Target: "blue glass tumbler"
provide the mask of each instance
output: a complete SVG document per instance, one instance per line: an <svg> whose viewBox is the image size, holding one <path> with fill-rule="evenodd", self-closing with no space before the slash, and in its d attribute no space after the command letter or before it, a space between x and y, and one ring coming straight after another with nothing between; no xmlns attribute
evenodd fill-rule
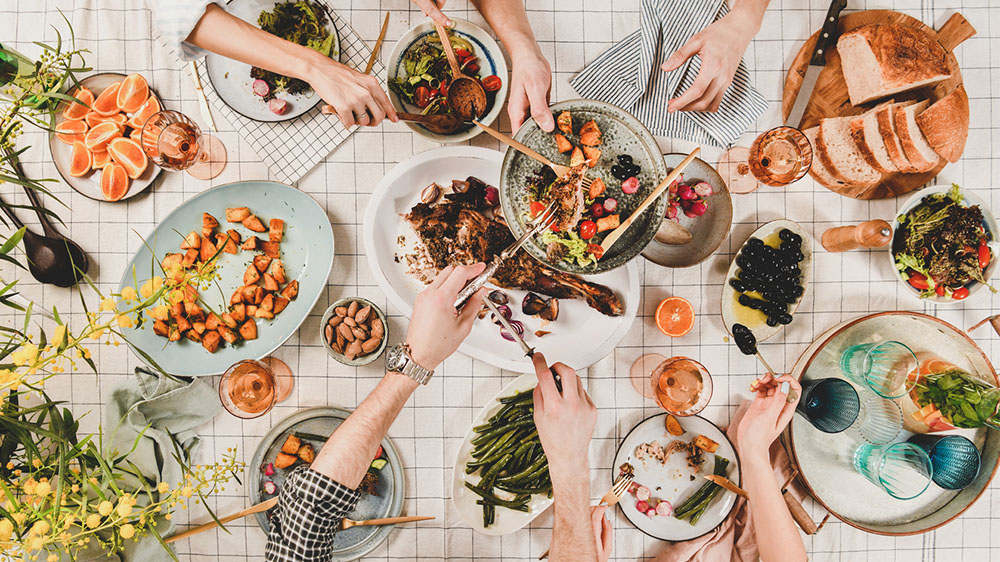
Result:
<svg viewBox="0 0 1000 562"><path fill-rule="evenodd" d="M849 382L835 378L826 378L802 381L802 396L796 408L797 412L801 414L817 429L826 433L841 433L857 421L860 409L860 401L856 390Z"/></svg>
<svg viewBox="0 0 1000 562"><path fill-rule="evenodd" d="M950 490L958 490L963 489L972 483L979 474L981 467L981 458L979 449L966 437L958 435L943 435L919 434L911 437L908 441L921 447L929 456L934 467L933 480L940 487Z"/></svg>

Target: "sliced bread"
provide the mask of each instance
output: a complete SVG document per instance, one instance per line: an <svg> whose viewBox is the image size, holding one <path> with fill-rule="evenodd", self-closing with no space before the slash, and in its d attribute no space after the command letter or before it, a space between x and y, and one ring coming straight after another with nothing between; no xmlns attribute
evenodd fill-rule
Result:
<svg viewBox="0 0 1000 562"><path fill-rule="evenodd" d="M958 161L964 150L968 134L969 122L969 99L961 84L957 89L939 100L925 110L916 115L916 122L920 130L924 135L929 145L942 157L953 163Z"/></svg>
<svg viewBox="0 0 1000 562"><path fill-rule="evenodd" d="M946 51L936 39L924 31L902 24L868 24L841 35L836 46L843 62L843 72L852 105L858 105L905 91L940 82L950 77Z"/></svg>
<svg viewBox="0 0 1000 562"><path fill-rule="evenodd" d="M899 171L897 167L890 158L886 144L879 131L877 119L877 112L883 108L889 106L891 102L877 107L850 121L851 133L853 139L862 155L869 164L881 173L893 173Z"/></svg>
<svg viewBox="0 0 1000 562"><path fill-rule="evenodd" d="M865 160L851 136L850 122L854 117L844 117L821 119L817 141L817 148L814 152L819 155L821 161L834 177L852 186L867 186L874 185L881 180L881 174Z"/></svg>
<svg viewBox="0 0 1000 562"><path fill-rule="evenodd" d="M896 132L895 119L896 109L915 103L910 101L880 106L876 112L876 119L879 133L882 138L891 161L899 172L912 173L917 171L906 157Z"/></svg>
<svg viewBox="0 0 1000 562"><path fill-rule="evenodd" d="M926 109L929 104L929 100L923 100L918 103L896 109L895 118L896 131L907 159L918 172L926 172L931 170L940 162L940 157L928 143L916 122L916 115Z"/></svg>
<svg viewBox="0 0 1000 562"><path fill-rule="evenodd" d="M848 184L834 177L826 167L820 158L816 157L818 142L818 137L819 127L815 126L802 132L806 135L811 144L814 148L814 157L811 164L810 171L811 176L819 183L827 188L834 189L846 187Z"/></svg>

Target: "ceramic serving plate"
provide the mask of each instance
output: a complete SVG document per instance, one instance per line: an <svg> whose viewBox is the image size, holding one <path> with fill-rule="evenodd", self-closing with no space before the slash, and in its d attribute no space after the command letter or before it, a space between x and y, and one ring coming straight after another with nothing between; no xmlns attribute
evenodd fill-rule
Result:
<svg viewBox="0 0 1000 562"><path fill-rule="evenodd" d="M962 491L945 490L932 483L922 495L910 500L896 500L853 470L853 455L859 443L846 433L829 434L818 431L801 416L796 414L784 436L793 461L801 472L801 478L811 495L832 514L848 524L867 532L885 535L908 535L926 532L954 520L974 503L990 485L1000 457L1000 433L986 430L955 430L945 433L965 435L981 450L982 468L978 477ZM997 375L986 356L967 335L953 326L935 317L913 312L893 311L860 317L834 327L817 339L799 358L791 375L804 380L831 377L844 378L839 365L842 352L851 345L886 340L900 341L912 348L919 358L934 355L997 385ZM895 440L904 441L913 434L905 430ZM858 387L860 393L870 392Z"/></svg>
<svg viewBox="0 0 1000 562"><path fill-rule="evenodd" d="M486 148L455 146L427 151L395 166L378 184L366 210L363 232L367 261L378 284L393 305L408 317L412 314L414 300L425 285L407 272L406 261L398 256L411 252L417 236L401 217L419 202L421 191L432 182L449 187L452 180L475 176L494 186L499 178L501 153ZM520 304L527 291L504 289L510 298L515 320L525 322L525 337L528 344L551 357L558 357L575 369L586 368L612 352L627 333L637 313L640 292L637 267L630 264L623 268L598 275L586 276L587 280L609 286L622 300L626 312L620 317L604 316L581 300L560 298L559 319L544 328L552 333L540 338L533 334L542 327L539 319L526 317L520 310ZM533 373L533 365L516 343L502 339L498 328L487 319L477 321L459 350L465 354L503 369Z"/></svg>
<svg viewBox="0 0 1000 562"><path fill-rule="evenodd" d="M272 320L258 320L258 339L234 345L224 344L213 355L198 343L185 340L171 342L153 333L153 322L147 321L141 327L122 330L133 350L140 349L163 370L177 376L219 375L238 360L263 358L276 349L296 331L312 309L326 285L334 255L333 233L325 211L308 195L287 185L266 181L247 181L222 185L208 190L188 200L163 219L149 235L129 263L121 279L120 287L130 286L139 287L155 275L163 275L158 263L168 253L177 252L183 237L193 230L201 232L203 211L219 219L221 229L236 229L244 238L253 232L240 225L225 222L226 207L247 206L265 222L272 218L282 218L286 224L281 253L289 280L299 279L300 289L297 298ZM235 255L220 253L216 286L201 292L202 305L220 313L227 307L233 290L242 285L243 276L255 252L241 251ZM141 353L136 353L140 359L147 362Z"/></svg>
<svg viewBox="0 0 1000 562"><path fill-rule="evenodd" d="M922 292L910 285L903 272L897 269L895 260L896 254L895 247L902 244L902 233L899 222L900 217L904 216L920 204L924 198L931 195L949 193L952 185L939 185L920 190L910 197L902 206L891 223L894 234L892 243L888 247L888 255L891 268L908 293L924 302L929 302L936 305L961 305L963 301L936 295L925 298L920 297ZM990 205L977 195L964 188L961 191L963 206L973 206L978 205L983 215L983 225L985 229L987 238L987 245L992 249L993 258L984 272L984 277L988 280L992 278L996 271L1000 255L1000 243L997 238L1000 229L995 218L990 210ZM977 281L970 281L966 286L971 296L982 289L985 285Z"/></svg>
<svg viewBox="0 0 1000 562"><path fill-rule="evenodd" d="M503 53L498 44L487 31L467 20L451 17L454 26L451 30L455 35L469 42L474 48L480 67L480 76L484 78L491 75L501 77L501 87L495 94L494 101L489 111L480 119L484 124L491 125L500 114L508 91L508 72ZM432 36L436 38L437 34L433 21L427 19L408 30L396 43L389 56L387 68L387 82L407 75L403 58L406 51ZM440 134L431 132L421 124L407 121L406 125L416 133L431 140L442 143L454 143L467 141L483 131L472 124L451 134ZM405 103L391 88L387 89L390 100L396 110L414 113L422 113L422 108Z"/></svg>
<svg viewBox="0 0 1000 562"><path fill-rule="evenodd" d="M247 470L255 475L248 480L250 503L254 505L272 498L263 489L265 480L272 480L280 491L284 484L286 476L292 469L276 469L274 476L268 477L260 470L261 466L274 461L286 437L291 433L305 433L328 437L351 412L343 409L322 407L302 410L280 421L264 436L254 454ZM401 459L391 440L387 437L381 442L388 464L378 472L377 496L364 494L354 510L346 515L354 521L401 516L405 492L405 480ZM387 539L394 525L354 527L336 532L333 541L332 561L345 561L361 559ZM270 528L267 511L255 514L258 525L267 533ZM309 443L318 452L326 440L303 439L303 443Z"/></svg>
<svg viewBox="0 0 1000 562"><path fill-rule="evenodd" d="M616 479L623 464L630 463L635 470L634 482L650 489L652 496L670 502L675 508L708 481L703 477L713 473L716 454L731 461L727 477L739 486L741 479L738 456L731 442L717 426L699 415L678 418L686 433L676 437L665 432L666 412L647 418L635 426L620 443L612 468L612 483ZM704 514L694 526L688 520L679 520L671 515L651 517L636 510L636 496L627 493L618 504L624 515L636 528L659 540L679 541L690 540L712 531L729 515L736 503L736 494L723 489L711 503ZM673 440L693 441L699 435L703 435L720 444L716 453L703 453L704 462L696 471L688 466L683 452L676 452L668 456L663 463L649 457L639 461L634 454L639 445L655 441L665 447Z"/></svg>
<svg viewBox="0 0 1000 562"><path fill-rule="evenodd" d="M607 187L606 195L614 197L619 201L618 212L623 223L666 175L668 168L654 138L640 122L623 109L603 102L579 99L561 102L549 107L555 117L563 111L569 111L573 118L575 133L584 122L594 120L602 134L602 155L595 167L586 169L586 175L591 178L601 177ZM598 262L584 267L562 260L552 264L547 258L545 244L538 238L529 241L523 246L532 256L553 268L570 273L583 274L601 273L623 266L637 256L651 242L665 212L668 197L664 194L639 217ZM499 188L503 214L516 238L525 231L525 223L529 218L529 199L526 187L528 177L536 175L543 165L512 148L508 148L505 153ZM557 164L569 165L569 153L558 153L553 133L543 132L532 118L520 127L514 138ZM630 154L634 163L640 166L640 188L635 194L624 194L620 188L621 182L612 176L611 167L617 163L617 155ZM571 140L577 144L577 136L573 135Z"/></svg>
<svg viewBox="0 0 1000 562"><path fill-rule="evenodd" d="M481 409L474 419L457 453L452 481L452 501L462 520L477 532L489 535L505 535L523 528L549 507L554 501L545 494L534 494L528 504L530 511L524 512L497 507L494 524L487 528L483 526L483 507L475 503L480 498L463 484L467 478L473 484L478 483L479 475L466 475L465 470L466 465L472 458L471 454L474 448L471 442L477 435L472 428L484 423L501 408L500 398L510 396L535 387L537 383L536 374L524 374L509 383Z"/></svg>
<svg viewBox="0 0 1000 562"><path fill-rule="evenodd" d="M733 324L739 323L749 327L758 342L764 341L779 332L783 326L769 326L765 324L766 317L762 312L744 307L738 303L738 294L729 284L729 280L734 279L739 269L735 262L736 253L728 270L721 297L722 317L726 330L731 334ZM812 262L812 236L796 222L785 219L778 219L765 224L753 232L750 237L757 238L769 243L770 237L777 238L779 232L786 228L798 234L802 239L801 249L804 259L799 263L802 288L806 289L811 278ZM804 291L802 296L789 308L789 313L793 315L805 295Z"/></svg>
<svg viewBox="0 0 1000 562"><path fill-rule="evenodd" d="M62 179L77 192L91 199L108 202L102 192L100 185L101 174L100 170L92 171L87 175L76 177L70 175L72 156L72 146L62 142L51 132L49 138L49 146L51 157ZM142 175L131 181L128 192L116 202L121 202L136 196L151 186L163 170L150 161ZM88 76L80 81L81 85L89 90L97 96L113 83L124 80L126 75L118 73L100 73ZM64 101L56 110L56 126L63 121L62 113L66 106ZM150 84L150 95L156 98L163 109L163 102L155 93Z"/></svg>
<svg viewBox="0 0 1000 562"><path fill-rule="evenodd" d="M700 158L695 158L683 172L684 183L692 185L703 180L713 187L713 194L706 199L707 212L699 217L687 217L682 213L678 213L679 223L692 233L692 242L682 245L666 245L653 238L642 252L642 256L652 262L665 267L676 268L693 266L704 261L718 249L728 236L731 228L733 214L732 199L725 182L712 166ZM685 159L688 155L674 153L663 156L668 169L672 169Z"/></svg>
<svg viewBox="0 0 1000 562"><path fill-rule="evenodd" d="M252 87L254 80L250 75L252 66L214 53L207 53L205 59L207 74L216 93L229 107L243 116L256 121L277 122L292 120L306 113L321 101L321 97L312 89L304 93L292 95L286 92L277 93L277 97L286 101L288 105L284 114L279 115L270 111L267 102L253 92ZM227 12L253 25L257 25L259 16L262 11L273 11L275 5L286 0L230 0L223 8ZM336 61L340 60L341 51L338 33L334 23L334 15L323 0L316 1L327 13L326 29L334 36L331 58Z"/></svg>

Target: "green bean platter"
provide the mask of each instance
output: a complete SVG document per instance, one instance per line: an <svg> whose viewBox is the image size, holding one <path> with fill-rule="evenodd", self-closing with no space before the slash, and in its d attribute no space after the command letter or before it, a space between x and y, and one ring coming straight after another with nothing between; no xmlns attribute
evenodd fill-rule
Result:
<svg viewBox="0 0 1000 562"><path fill-rule="evenodd" d="M536 381L535 374L526 374L514 380L492 398L477 416L458 453L454 475L453 500L460 515L474 530L491 535L507 534L523 527L552 503L547 459L542 449L534 423L532 394Z"/></svg>

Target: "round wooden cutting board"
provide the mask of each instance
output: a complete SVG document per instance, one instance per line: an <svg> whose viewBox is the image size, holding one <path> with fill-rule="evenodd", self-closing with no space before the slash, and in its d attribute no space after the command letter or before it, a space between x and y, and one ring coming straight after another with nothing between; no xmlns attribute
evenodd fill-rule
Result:
<svg viewBox="0 0 1000 562"><path fill-rule="evenodd" d="M962 79L958 63L952 51L957 46L977 32L960 13L953 14L937 32L917 19L899 12L887 10L869 10L848 14L841 18L838 27L841 34L869 24L902 24L919 29L935 37L948 52L948 62L952 77L937 84L892 96L897 101L916 99L929 99L933 103L962 84ZM818 125L819 118L856 115L863 113L878 103L877 101L860 106L850 104L847 86L843 76L841 58L835 46L827 50L826 65L819 76L799 126L802 130ZM843 187L830 189L842 195L860 199L877 199L894 197L919 188L935 177L947 163L944 159L930 172L915 174L894 173L886 175L880 183L872 187ZM785 81L782 104L783 121L787 119L799 90L819 32L818 30L804 44L792 62Z"/></svg>

